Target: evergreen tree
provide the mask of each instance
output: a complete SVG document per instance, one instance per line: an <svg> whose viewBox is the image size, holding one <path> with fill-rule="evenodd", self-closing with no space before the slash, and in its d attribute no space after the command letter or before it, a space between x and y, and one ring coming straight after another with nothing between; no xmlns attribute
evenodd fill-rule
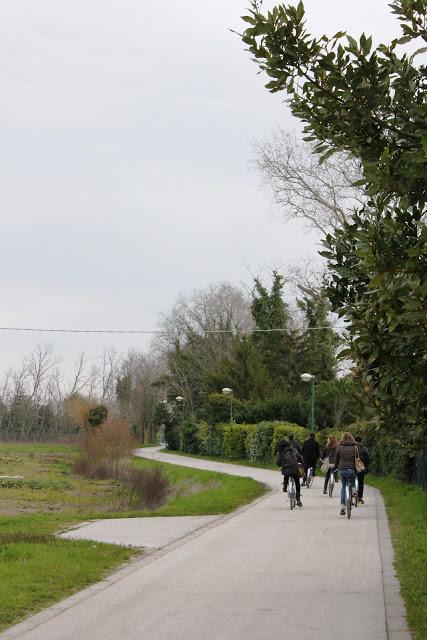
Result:
<svg viewBox="0 0 427 640"><path fill-rule="evenodd" d="M299 341L298 358L298 365L302 373L306 371L316 376L316 380L333 380L336 376L336 350L339 343L339 337L333 330L328 315L329 305L323 295L307 296L297 302L299 307L303 312L306 322L306 327Z"/></svg>
<svg viewBox="0 0 427 640"><path fill-rule="evenodd" d="M256 329L253 334L253 338L262 355L263 362L269 374L274 388L281 389L294 386L296 379L295 349L296 343L296 337L289 327L289 311L288 306L283 299L283 293L284 279L277 271L273 271L273 279L271 292L255 277L252 305L251 309Z"/></svg>

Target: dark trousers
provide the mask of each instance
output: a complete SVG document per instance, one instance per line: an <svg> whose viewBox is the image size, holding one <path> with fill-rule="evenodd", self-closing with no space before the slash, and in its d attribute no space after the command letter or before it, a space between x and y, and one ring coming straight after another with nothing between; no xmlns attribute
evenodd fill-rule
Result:
<svg viewBox="0 0 427 640"><path fill-rule="evenodd" d="M358 484L358 496L359 498L363 498L364 487L364 483L365 471L363 471L358 473L357 472Z"/></svg>
<svg viewBox="0 0 427 640"><path fill-rule="evenodd" d="M293 477L294 481L295 481L296 491L296 496L297 502L300 498L300 479L299 475L294 475L292 476L288 475L284 475L283 485L286 492L289 479L289 477Z"/></svg>

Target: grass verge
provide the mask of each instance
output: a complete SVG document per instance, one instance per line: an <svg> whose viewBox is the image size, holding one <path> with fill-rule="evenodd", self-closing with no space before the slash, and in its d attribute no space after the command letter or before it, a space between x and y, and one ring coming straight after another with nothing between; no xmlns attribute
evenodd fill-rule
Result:
<svg viewBox="0 0 427 640"><path fill-rule="evenodd" d="M380 490L386 506L395 554L395 566L401 586L401 592L407 608L408 622L414 633L417 640L425 640L427 636L427 492L413 485L400 482L390 477L377 477L369 475L367 480L368 484Z"/></svg>
<svg viewBox="0 0 427 640"><path fill-rule="evenodd" d="M132 463L137 467L159 466L168 477L174 490L165 506L153 511L113 511L112 506L120 488L119 483L112 481L88 480L78 476L72 470L72 463L76 452L72 447L61 445L1 444L0 445L0 475L22 475L32 482L17 486L0 487L0 626L1 630L99 580L142 550L84 541L58 540L54 534L72 524L98 518L201 515L227 513L265 493L265 487L249 478L242 478L135 458Z"/></svg>
<svg viewBox="0 0 427 640"><path fill-rule="evenodd" d="M278 467L275 463L254 462L244 459L231 460L221 456L209 456L197 454L191 454L179 451L171 450L165 448L160 450L163 453L193 458L218 462L223 462L228 464L232 464L249 467L266 469L271 470L278 471Z"/></svg>

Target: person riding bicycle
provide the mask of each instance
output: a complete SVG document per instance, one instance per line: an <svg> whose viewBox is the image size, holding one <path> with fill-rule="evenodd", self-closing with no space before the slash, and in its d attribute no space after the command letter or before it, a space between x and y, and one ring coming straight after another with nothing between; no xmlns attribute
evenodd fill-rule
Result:
<svg viewBox="0 0 427 640"><path fill-rule="evenodd" d="M308 470L311 466L313 469L313 477L315 474L315 467L320 456L320 450L318 442L315 439L315 433L310 433L308 439L303 442L302 449L302 454L304 461L305 475L303 481L303 487L305 484Z"/></svg>
<svg viewBox="0 0 427 640"><path fill-rule="evenodd" d="M326 446L323 452L321 457L324 459L328 458L329 462L329 468L325 476L323 494L327 494L327 491L329 479L335 464L335 455L338 444L337 439L333 436L329 436L327 440Z"/></svg>
<svg viewBox="0 0 427 640"><path fill-rule="evenodd" d="M345 507L346 495L345 490L347 482L349 482L352 490L354 486L356 477L356 470L355 461L358 450L356 443L352 434L348 432L344 432L339 443L335 453L335 460L333 472L334 472L338 469L341 480L341 506L340 515L345 515Z"/></svg>
<svg viewBox="0 0 427 640"><path fill-rule="evenodd" d="M363 494L364 492L364 479L365 475L368 471L369 464L370 460L369 453L367 447L363 445L362 441L362 437L359 435L354 437L359 451L359 456L365 467L365 471L357 472L358 484L358 501L360 504L364 504Z"/></svg>
<svg viewBox="0 0 427 640"><path fill-rule="evenodd" d="M300 455L301 453L301 448L300 444L293 433L289 437L289 439L291 446L297 450Z"/></svg>
<svg viewBox="0 0 427 640"><path fill-rule="evenodd" d="M290 477L294 478L296 491L296 502L298 507L302 507L302 503L300 499L300 478L298 462L304 463L303 459L296 449L294 448L288 440L281 440L278 446L277 465L281 467L281 472L284 476L283 485L283 492L287 491L288 482Z"/></svg>

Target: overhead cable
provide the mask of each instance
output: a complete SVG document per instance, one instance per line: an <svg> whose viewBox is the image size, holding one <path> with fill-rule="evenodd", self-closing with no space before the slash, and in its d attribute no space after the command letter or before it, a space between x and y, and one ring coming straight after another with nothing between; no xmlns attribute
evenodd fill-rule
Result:
<svg viewBox="0 0 427 640"><path fill-rule="evenodd" d="M164 335L168 332L160 330L126 330L104 329L78 329L56 328L13 327L0 327L0 331L21 332L54 333L66 333L89 334L151 334ZM281 328L259 329L255 328L250 330L250 332L264 333L277 332L287 332L288 328ZM238 333L233 329L214 329L210 330L202 330L205 334L212 334ZM345 326L338 326L334 327L328 326L321 326L317 327L308 327L304 329L305 331L329 329L345 329Z"/></svg>

